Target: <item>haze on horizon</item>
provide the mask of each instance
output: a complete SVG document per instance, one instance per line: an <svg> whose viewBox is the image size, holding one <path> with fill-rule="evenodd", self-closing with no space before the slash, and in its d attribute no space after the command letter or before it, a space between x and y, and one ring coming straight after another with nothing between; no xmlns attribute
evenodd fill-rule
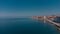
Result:
<svg viewBox="0 0 60 34"><path fill-rule="evenodd" d="M35 16L48 15L60 14L60 0L0 0L0 17L2 17L11 16L9 17L14 16L12 17L20 16Z"/></svg>

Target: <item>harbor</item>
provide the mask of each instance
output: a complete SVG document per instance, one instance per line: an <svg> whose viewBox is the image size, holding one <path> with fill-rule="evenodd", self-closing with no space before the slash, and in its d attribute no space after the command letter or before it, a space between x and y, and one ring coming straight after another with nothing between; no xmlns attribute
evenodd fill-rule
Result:
<svg viewBox="0 0 60 34"><path fill-rule="evenodd" d="M54 22L55 18L59 17L60 19L60 16L33 16L32 18L37 20L41 20L45 22L44 23L48 22L56 26L58 28L56 29L60 31L60 23L59 23L55 21Z"/></svg>

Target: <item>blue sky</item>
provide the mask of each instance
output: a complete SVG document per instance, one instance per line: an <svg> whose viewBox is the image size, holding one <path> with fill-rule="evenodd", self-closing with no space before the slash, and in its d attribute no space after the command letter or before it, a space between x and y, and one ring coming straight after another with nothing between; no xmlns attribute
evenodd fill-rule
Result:
<svg viewBox="0 0 60 34"><path fill-rule="evenodd" d="M33 16L38 15L36 16L41 15L39 16L44 15L49 15L56 14L60 14L60 0L0 0L0 16Z"/></svg>

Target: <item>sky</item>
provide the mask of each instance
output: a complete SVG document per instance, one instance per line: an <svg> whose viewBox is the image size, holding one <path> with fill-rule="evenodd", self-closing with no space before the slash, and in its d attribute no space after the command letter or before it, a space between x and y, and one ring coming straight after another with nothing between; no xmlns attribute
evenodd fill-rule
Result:
<svg viewBox="0 0 60 34"><path fill-rule="evenodd" d="M36 16L47 15L60 14L60 0L0 0L0 17L11 16L15 16L13 17L18 16Z"/></svg>

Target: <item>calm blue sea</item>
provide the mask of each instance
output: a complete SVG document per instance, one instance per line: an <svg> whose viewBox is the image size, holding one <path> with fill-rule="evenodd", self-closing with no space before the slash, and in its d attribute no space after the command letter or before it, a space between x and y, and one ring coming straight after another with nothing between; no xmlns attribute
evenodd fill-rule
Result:
<svg viewBox="0 0 60 34"><path fill-rule="evenodd" d="M0 18L0 34L60 34L59 31L57 31L56 27L50 24L44 23L42 22L44 21L40 21L34 20L30 18Z"/></svg>

